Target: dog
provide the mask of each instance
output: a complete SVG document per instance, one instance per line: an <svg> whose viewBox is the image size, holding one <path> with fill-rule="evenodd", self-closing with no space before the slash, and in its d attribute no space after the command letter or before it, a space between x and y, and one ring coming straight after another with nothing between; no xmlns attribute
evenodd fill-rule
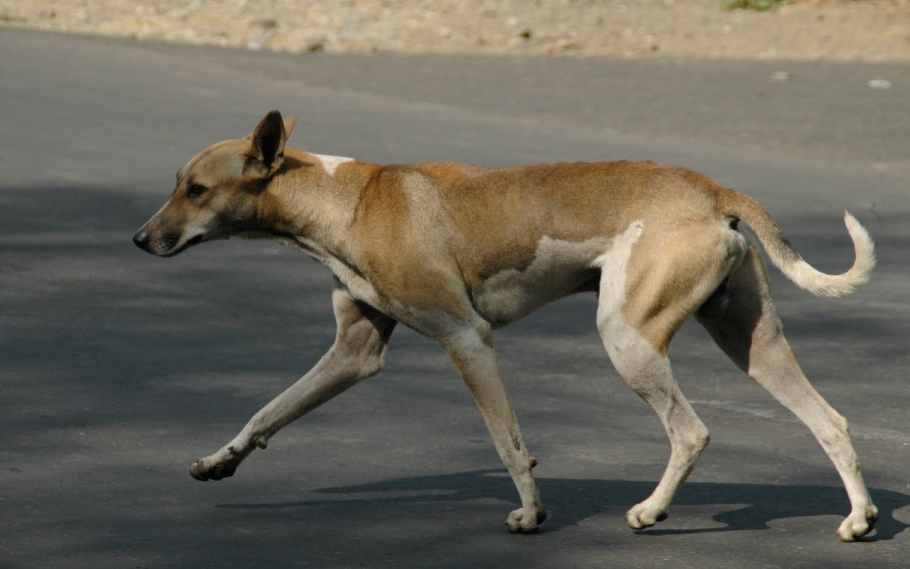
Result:
<svg viewBox="0 0 910 569"><path fill-rule="evenodd" d="M546 516L532 471L536 463L526 447L497 366L492 330L521 318L542 305L573 293L594 292L598 298L596 324L608 355L623 381L654 409L665 427L671 446L670 462L652 494L626 512L627 525L640 530L666 518L671 500L709 441L709 433L674 380L668 357L668 344L683 322L693 314L732 361L807 425L842 476L852 510L836 531L842 541L852 541L872 530L879 513L867 490L845 420L809 383L790 349L770 295L765 265L756 243L737 229L740 220L748 225L775 267L800 287L818 296L839 297L865 282L875 263L873 242L861 224L846 211L844 220L854 247L854 262L847 272L833 276L814 269L782 237L780 228L761 204L690 170L647 162L566 163L493 169L448 162L384 166L354 159L308 153L285 145L296 123L271 110L248 137L218 142L199 153L177 172L176 188L163 206L132 236L135 244L155 256L170 257L200 243L234 236L271 237L290 242L325 265L334 275L332 301L337 328L334 344L309 372L257 412L234 438L214 453L193 462L189 473L199 481L227 478L256 447L263 449L279 429L380 370L393 329L400 322L440 342L468 387L520 496L521 507L508 514L505 522L510 532L535 532Z"/></svg>

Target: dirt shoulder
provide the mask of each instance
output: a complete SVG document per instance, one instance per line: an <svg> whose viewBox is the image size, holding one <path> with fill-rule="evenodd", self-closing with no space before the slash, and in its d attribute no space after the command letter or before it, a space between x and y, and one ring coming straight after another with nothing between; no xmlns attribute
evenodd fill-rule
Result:
<svg viewBox="0 0 910 569"><path fill-rule="evenodd" d="M625 57L682 57L768 59L822 59L876 61L910 61L910 0L799 0L767 12L723 9L726 0L329 0L323 2L228 0L163 0L152 2L119 0L0 0L0 25L180 42L294 52L365 52L607 55Z"/></svg>

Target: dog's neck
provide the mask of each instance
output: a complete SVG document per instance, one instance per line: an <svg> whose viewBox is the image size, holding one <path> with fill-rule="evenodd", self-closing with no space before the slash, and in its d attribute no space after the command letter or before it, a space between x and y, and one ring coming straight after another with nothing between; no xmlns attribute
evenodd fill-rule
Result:
<svg viewBox="0 0 910 569"><path fill-rule="evenodd" d="M375 171L380 166L343 157L315 154L288 148L285 152L285 164L269 183L262 198L260 210L260 222L262 229L280 237L291 238L319 259L327 255L340 258L350 258L348 239L344 237L353 222L357 205L364 189Z"/></svg>

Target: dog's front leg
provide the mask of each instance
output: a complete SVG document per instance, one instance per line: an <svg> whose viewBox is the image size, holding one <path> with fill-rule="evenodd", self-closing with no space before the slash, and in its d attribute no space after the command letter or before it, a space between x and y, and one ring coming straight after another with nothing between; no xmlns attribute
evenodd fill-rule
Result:
<svg viewBox="0 0 910 569"><path fill-rule="evenodd" d="M257 447L265 448L269 438L286 425L362 380L375 374L381 369L388 340L397 322L383 315L371 307L353 299L347 291L339 287L334 290L332 298L337 327L336 339L332 347L310 371L256 413L236 437L216 452L192 463L190 470L191 475L198 480L220 479L232 475L241 461Z"/></svg>
<svg viewBox="0 0 910 569"><path fill-rule="evenodd" d="M535 463L524 444L517 420L510 403L508 395L499 373L490 328L486 325L481 328L473 328L456 333L443 341L454 363L459 370L481 413L501 459L512 477L520 496L522 507L511 512L505 522L510 532L535 532L546 516L532 472Z"/></svg>

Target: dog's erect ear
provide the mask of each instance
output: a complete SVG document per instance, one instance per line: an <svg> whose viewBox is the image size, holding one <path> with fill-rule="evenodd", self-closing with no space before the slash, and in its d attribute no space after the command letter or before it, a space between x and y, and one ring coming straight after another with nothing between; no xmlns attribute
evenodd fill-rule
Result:
<svg viewBox="0 0 910 569"><path fill-rule="evenodd" d="M284 150L289 133L286 129L282 116L279 111L273 110L266 114L256 127L251 137L250 155L261 163L270 174L278 170L283 162ZM292 129L295 121L290 121L289 125Z"/></svg>

